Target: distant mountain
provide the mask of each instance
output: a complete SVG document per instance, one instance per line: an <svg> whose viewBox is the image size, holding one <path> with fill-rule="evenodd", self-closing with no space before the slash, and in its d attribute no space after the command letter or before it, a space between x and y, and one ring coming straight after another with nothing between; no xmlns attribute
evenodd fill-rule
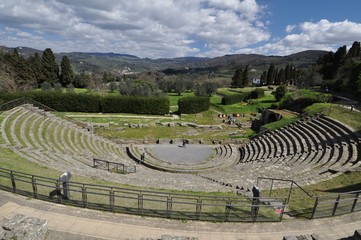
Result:
<svg viewBox="0 0 361 240"><path fill-rule="evenodd" d="M16 47L19 53L25 57L27 57L35 54L36 52L40 54L41 55L43 51L27 47L23 47L19 46L21 47ZM4 46L0 46L0 52L12 53L13 52L15 48L6 47Z"/></svg>
<svg viewBox="0 0 361 240"><path fill-rule="evenodd" d="M112 57L110 58L117 57L124 57L128 58L139 59L137 56L125 54L122 54L110 52L106 53L96 52L73 52L69 53L60 53L60 55L64 55L81 54L93 56L104 57Z"/></svg>
<svg viewBox="0 0 361 240"><path fill-rule="evenodd" d="M146 58L140 58L134 55L115 53L111 52L107 53L93 52L79 52L55 53L56 59L60 63L62 56L67 55L75 71L80 72L85 71L102 73L105 72L110 72L114 74L120 74L127 68L134 72L152 71L157 70L167 72L171 74L178 73L210 72L226 71L230 72L239 67L249 65L253 68L262 71L268 68L271 63L278 65L284 65L291 63L298 67L306 67L316 62L318 58L324 55L327 51L309 50L285 56L269 56L254 54L240 54L228 55L212 58L191 57L169 58L152 59ZM42 53L40 50L24 47L16 47L19 53L26 57L34 54L35 52ZM13 52L14 48L0 47L0 51L7 52Z"/></svg>

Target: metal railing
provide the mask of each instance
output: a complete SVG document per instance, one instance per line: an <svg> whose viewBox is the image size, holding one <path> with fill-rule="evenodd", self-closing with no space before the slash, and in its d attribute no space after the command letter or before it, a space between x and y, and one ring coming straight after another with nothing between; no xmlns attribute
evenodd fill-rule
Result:
<svg viewBox="0 0 361 240"><path fill-rule="evenodd" d="M286 198L268 199L266 203L260 198L253 199L248 197L213 196L192 194L183 194L171 192L164 192L105 186L74 182L69 181L69 199L62 198L61 189L62 185L58 180L0 168L0 189L34 198L52 202L86 208L122 213L176 219L227 222L278 222L282 220L283 213L285 206ZM53 198L48 194L52 192Z"/></svg>
<svg viewBox="0 0 361 240"><path fill-rule="evenodd" d="M309 193L305 190L298 184L295 181L287 179L272 178L266 177L258 177L257 180L257 186L259 186L261 180L269 180L271 181L269 189L269 196L267 197L271 197L272 195L272 191L274 186L274 182L288 182L290 185L288 192L287 203L289 203L291 196L292 190L294 187L294 186L298 187L301 191L307 195L308 197L313 198L313 195Z"/></svg>
<svg viewBox="0 0 361 240"><path fill-rule="evenodd" d="M93 159L93 167L96 168L106 169L108 171L113 172L126 174L131 173L135 173L136 171L136 166L127 166L121 163L114 162L100 159L94 158Z"/></svg>
<svg viewBox="0 0 361 240"><path fill-rule="evenodd" d="M275 182L288 182L290 187L286 188L288 192L288 196L286 199L286 203L291 205L291 193L297 188L304 194L305 198L299 199L297 200L303 200L304 204L300 209L295 209L289 212L291 214L313 219L317 218L330 217L354 212L361 211L361 201L359 201L361 190L348 192L319 195L316 196L311 194L308 192L294 181L292 180L272 178L262 177L258 177L257 182L258 186L262 180L270 181L269 190L269 197L271 197L274 187Z"/></svg>

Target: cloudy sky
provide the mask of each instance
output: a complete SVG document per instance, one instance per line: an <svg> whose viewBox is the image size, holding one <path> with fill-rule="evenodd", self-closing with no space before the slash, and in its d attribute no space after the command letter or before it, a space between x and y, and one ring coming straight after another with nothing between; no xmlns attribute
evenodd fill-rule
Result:
<svg viewBox="0 0 361 240"><path fill-rule="evenodd" d="M361 41L361 0L355 0L102 0L0 0L0 45L11 47L26 46L42 50L49 47L55 52L70 52L74 51L91 52L116 52L151 58L192 56L209 57L222 56L226 54L249 53L256 53L268 55L285 55L309 49L335 50L342 45L351 45L354 40Z"/></svg>

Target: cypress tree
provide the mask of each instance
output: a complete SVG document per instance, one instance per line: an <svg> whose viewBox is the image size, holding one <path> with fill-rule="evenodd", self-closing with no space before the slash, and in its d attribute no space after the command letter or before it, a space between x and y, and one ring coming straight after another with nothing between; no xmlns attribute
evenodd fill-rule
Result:
<svg viewBox="0 0 361 240"><path fill-rule="evenodd" d="M239 87L241 86L242 78L243 70L242 68L238 68L238 70L237 68L232 78L231 86L234 87Z"/></svg>
<svg viewBox="0 0 361 240"><path fill-rule="evenodd" d="M275 65L272 63L269 68L267 74L266 82L268 86L269 85L273 84L275 75Z"/></svg>
<svg viewBox="0 0 361 240"><path fill-rule="evenodd" d="M60 82L63 87L65 87L73 82L74 77L74 73L70 64L70 62L67 56L63 56L62 59L61 63L61 67Z"/></svg>
<svg viewBox="0 0 361 240"><path fill-rule="evenodd" d="M249 73L249 69L248 64L243 71L242 74L241 87L247 87L249 82L248 73Z"/></svg>
<svg viewBox="0 0 361 240"><path fill-rule="evenodd" d="M44 77L46 82L50 83L52 86L59 81L59 69L55 59L55 57L51 49L49 48L48 48L43 51L42 60L42 69Z"/></svg>
<svg viewBox="0 0 361 240"><path fill-rule="evenodd" d="M34 56L30 56L28 61L33 73L35 81L37 82L38 87L42 86L41 85L45 80L45 78L42 69L42 61L40 55L37 53L35 53Z"/></svg>

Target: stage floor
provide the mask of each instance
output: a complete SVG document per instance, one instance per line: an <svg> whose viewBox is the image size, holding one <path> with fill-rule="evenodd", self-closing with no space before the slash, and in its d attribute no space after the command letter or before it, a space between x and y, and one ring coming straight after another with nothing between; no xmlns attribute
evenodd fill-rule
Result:
<svg viewBox="0 0 361 240"><path fill-rule="evenodd" d="M148 149L152 152L154 156L161 160L172 163L183 164L198 164L207 160L212 159L215 153L215 149L214 146L204 145L200 145L186 144L185 147L181 144L166 144L148 145Z"/></svg>

